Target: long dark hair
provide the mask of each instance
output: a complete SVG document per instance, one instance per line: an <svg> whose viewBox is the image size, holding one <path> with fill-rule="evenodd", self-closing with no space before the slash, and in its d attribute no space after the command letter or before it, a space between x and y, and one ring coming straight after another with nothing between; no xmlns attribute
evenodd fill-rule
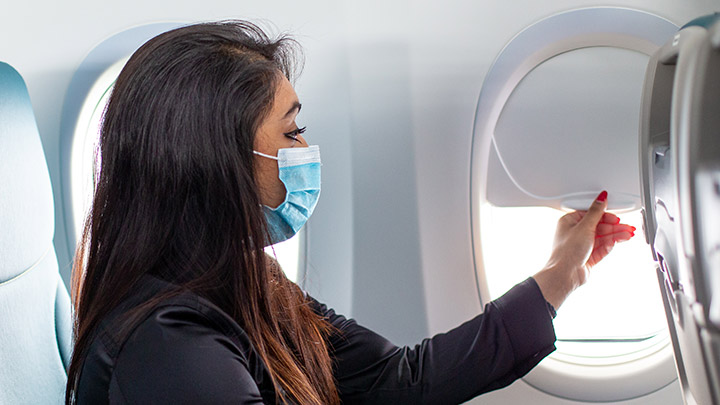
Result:
<svg viewBox="0 0 720 405"><path fill-rule="evenodd" d="M178 286L178 290L192 291L220 307L243 327L267 367L277 393L284 392L288 399L300 403L337 404L339 399L332 375L332 365L326 341L331 326L311 309L304 294L263 253L268 234L255 177L252 152L256 130L270 111L281 75L291 78L294 68L294 40L283 37L273 41L255 25L237 20L186 26L155 37L136 51L117 79L104 117L99 144L100 161L95 194L75 259L72 288L75 311L75 345L68 376L66 403L75 403L80 373L94 332L101 320L117 307L144 274L154 275ZM150 312L153 303L147 303L140 311Z"/></svg>

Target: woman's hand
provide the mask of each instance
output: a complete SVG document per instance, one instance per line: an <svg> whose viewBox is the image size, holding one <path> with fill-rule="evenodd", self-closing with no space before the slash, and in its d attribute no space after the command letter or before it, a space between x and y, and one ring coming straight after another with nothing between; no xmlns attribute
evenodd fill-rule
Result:
<svg viewBox="0 0 720 405"><path fill-rule="evenodd" d="M608 255L616 243L628 240L634 236L635 228L625 224L621 224L619 218L613 214L604 212L607 206L607 192L603 191L596 199L587 211L577 211L567 214L560 219L558 223L551 256L545 268L534 276L546 300L557 309L572 291L586 282L590 269Z"/></svg>

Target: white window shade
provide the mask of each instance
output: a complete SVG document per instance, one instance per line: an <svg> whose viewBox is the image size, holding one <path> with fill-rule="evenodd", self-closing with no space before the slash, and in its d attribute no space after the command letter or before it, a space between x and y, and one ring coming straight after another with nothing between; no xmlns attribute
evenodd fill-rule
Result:
<svg viewBox="0 0 720 405"><path fill-rule="evenodd" d="M589 47L563 53L544 62L527 74L513 91L499 116L494 133L488 177L487 200L498 206L541 205L555 207L566 206L576 209L586 208L595 196L604 188L610 192L610 202L615 209L639 208L638 130L643 79L648 59L647 55L634 51L611 47Z"/></svg>

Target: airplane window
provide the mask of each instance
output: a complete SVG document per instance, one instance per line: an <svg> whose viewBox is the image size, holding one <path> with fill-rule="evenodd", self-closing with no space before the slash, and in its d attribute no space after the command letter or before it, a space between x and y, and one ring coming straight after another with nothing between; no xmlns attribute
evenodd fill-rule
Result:
<svg viewBox="0 0 720 405"><path fill-rule="evenodd" d="M507 44L485 77L478 104L474 129L472 182L473 236L479 287L484 302L500 296L513 285L541 269L549 258L557 220L565 213L559 209L587 207L602 188L610 191L609 206L626 222L642 230L638 175L638 131L643 80L649 56L678 31L675 25L655 15L624 8L602 7L573 10L549 17L526 28ZM617 245L611 255L593 269L588 283L567 299L554 322L558 349L523 379L526 383L551 395L580 401L603 402L621 401L649 394L677 380L666 319L652 255L640 232L632 241ZM608 165L607 152L613 155Z"/></svg>
<svg viewBox="0 0 720 405"><path fill-rule="evenodd" d="M543 195L566 195L568 190L582 190L586 179L594 179L591 171L603 166L601 161L592 161L607 141L613 143L613 154L618 160L619 175L606 168L603 180L610 185L611 203L627 200L626 209L633 210L637 183L636 142L633 138L638 126L640 88L647 60L645 55L629 50L607 47L591 47L563 53L539 65L520 82L509 98L498 121L493 142L497 156L503 155L501 172L505 172L519 191L538 200L525 203L494 201L499 192L495 165L488 168L491 178L487 202L481 209L481 233L489 236L482 238L487 285L493 299L500 296L517 282L541 269L548 258L557 220L565 213L553 207ZM593 269L590 281L581 291L570 296L555 321L559 352L583 357L588 355L588 344L592 344L592 356L618 356L654 342L656 336L667 336L667 327L653 259L645 241L640 234L629 242L617 245L612 254ZM636 209L621 215L625 222L642 229L641 212ZM547 159L561 148L575 152L560 159ZM541 106L535 101L541 97L545 100ZM583 105L582 109L574 110L573 105ZM609 134L627 134L614 137Z"/></svg>
<svg viewBox="0 0 720 405"><path fill-rule="evenodd" d="M83 224L90 207L95 185L94 179L95 167L100 163L100 156L97 155L96 150L102 122L103 114L107 105L115 80L129 58L124 58L107 69L97 80L88 93L80 113L72 147L71 175L72 179L72 211L76 233L77 243L81 236ZM301 231L292 238L288 240L265 248L265 252L277 259L286 275L292 281L297 282L300 264L300 240L305 233Z"/></svg>
<svg viewBox="0 0 720 405"><path fill-rule="evenodd" d="M625 207L624 221L642 230L642 216L635 203L637 184L636 134L639 117L639 97L647 56L635 51L609 47L589 47L563 53L542 63L526 75L513 91L503 109L494 132L493 147L502 166L489 166L488 202L481 209L481 233L489 236L482 238L487 285L493 299L500 296L517 282L542 268L550 253L556 222L565 212L554 208L550 196L574 195L568 191L583 190L587 179L595 180L591 171L604 167L603 179L614 196L609 202ZM633 352L639 346L654 344L656 336L667 336L667 328L653 258L641 234L629 242L617 245L614 252L593 270L591 281L565 303L555 322L559 352L584 357L588 354L588 344L593 344L592 357L615 356ZM604 143L612 143L617 173L605 168L595 152L607 147ZM513 185L524 195L517 201L531 197L538 201L506 202ZM498 174L504 172L511 181L511 186L498 187ZM572 154L549 159L558 150L573 150ZM537 102L541 97L544 101L540 106Z"/></svg>

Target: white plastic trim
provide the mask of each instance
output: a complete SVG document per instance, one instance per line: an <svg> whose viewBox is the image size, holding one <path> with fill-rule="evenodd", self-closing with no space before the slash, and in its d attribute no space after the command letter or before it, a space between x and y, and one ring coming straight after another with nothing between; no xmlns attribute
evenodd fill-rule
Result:
<svg viewBox="0 0 720 405"><path fill-rule="evenodd" d="M81 235L85 218L91 202L91 195L87 195L88 192L92 193L92 182L89 190L86 189L91 178L88 174L93 172L92 162L90 158L95 152L95 137L90 135L91 126L101 119L105 106L102 102L106 94L110 92L119 74L130 57L127 56L118 60L104 71L93 83L84 100L75 127L70 158L71 173L70 184L72 207L72 214L76 238L74 242L78 242Z"/></svg>

